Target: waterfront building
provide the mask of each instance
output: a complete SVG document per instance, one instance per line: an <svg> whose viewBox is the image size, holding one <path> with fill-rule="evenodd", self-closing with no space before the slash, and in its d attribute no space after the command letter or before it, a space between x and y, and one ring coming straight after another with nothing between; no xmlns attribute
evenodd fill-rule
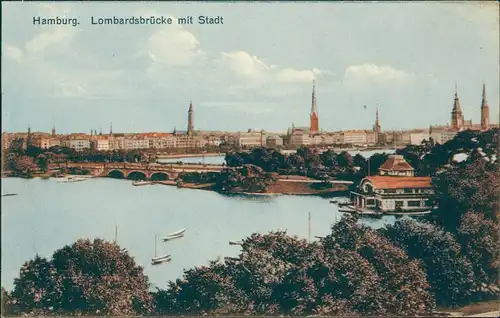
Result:
<svg viewBox="0 0 500 318"><path fill-rule="evenodd" d="M124 144L123 142L124 148L125 150L140 149L148 149L149 147L149 140L146 138L138 135L136 136L129 137L124 139Z"/></svg>
<svg viewBox="0 0 500 318"><path fill-rule="evenodd" d="M266 145L266 134L263 130L259 132L257 131L250 130L247 132L238 132L235 137L235 144L240 147L261 147Z"/></svg>
<svg viewBox="0 0 500 318"><path fill-rule="evenodd" d="M429 140L431 136L428 130L424 130L420 131L410 132L410 144L415 145L419 145L425 140Z"/></svg>
<svg viewBox="0 0 500 318"><path fill-rule="evenodd" d="M55 137L40 136L36 136L32 138L32 145L43 149L48 149L55 146L61 146L61 141L59 138Z"/></svg>
<svg viewBox="0 0 500 318"><path fill-rule="evenodd" d="M316 102L315 87L315 81L313 80L312 100L310 118L310 129L309 133L311 137L315 134L319 133L319 116L317 110Z"/></svg>
<svg viewBox="0 0 500 318"><path fill-rule="evenodd" d="M366 144L369 145L373 145L377 144L378 138L378 133L374 131L367 130L366 133Z"/></svg>
<svg viewBox="0 0 500 318"><path fill-rule="evenodd" d="M273 148L283 146L283 139L280 137L276 135L271 135L273 136L268 136L266 142L267 147L271 147Z"/></svg>
<svg viewBox="0 0 500 318"><path fill-rule="evenodd" d="M91 144L89 139L85 138L73 138L69 139L70 138L61 141L61 146L63 146L71 148L79 152L83 151L85 149L91 149Z"/></svg>
<svg viewBox="0 0 500 318"><path fill-rule="evenodd" d="M91 142L92 148L93 150L102 151L108 151L113 149L113 145L112 141L108 138L104 137L105 138L92 138ZM103 137L101 136L100 136L98 137Z"/></svg>
<svg viewBox="0 0 500 318"><path fill-rule="evenodd" d="M343 131L343 143L348 144L363 146L367 144L367 135L365 130L346 130L348 131Z"/></svg>
<svg viewBox="0 0 500 318"><path fill-rule="evenodd" d="M322 133L324 134L319 134L315 135L312 139L312 143L316 145L332 145L334 142L334 137L330 134Z"/></svg>
<svg viewBox="0 0 500 318"><path fill-rule="evenodd" d="M379 170L379 175L373 176L368 176L362 179L356 190L351 193L351 197L356 207L363 209L371 209L383 212L419 212L432 210L435 191L431 183L431 177L414 177L414 170L401 155L391 155Z"/></svg>
<svg viewBox="0 0 500 318"><path fill-rule="evenodd" d="M459 131L458 131L454 129L449 126L438 126L436 127L431 127L429 131L430 136L436 143L443 144L450 140L452 140L456 135Z"/></svg>
<svg viewBox="0 0 500 318"><path fill-rule="evenodd" d="M292 135L290 137L290 142L292 146L308 145L312 143L312 138L311 138L308 130L298 128L294 128L292 131Z"/></svg>
<svg viewBox="0 0 500 318"><path fill-rule="evenodd" d="M204 147L205 143L203 137L199 136L179 135L181 136L176 136L175 145L176 148L199 148Z"/></svg>

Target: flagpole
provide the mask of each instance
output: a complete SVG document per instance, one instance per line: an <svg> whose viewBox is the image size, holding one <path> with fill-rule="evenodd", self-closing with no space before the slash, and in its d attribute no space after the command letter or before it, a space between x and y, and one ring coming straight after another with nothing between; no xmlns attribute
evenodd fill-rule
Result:
<svg viewBox="0 0 500 318"><path fill-rule="evenodd" d="M308 234L309 244L311 241L311 212L309 212L308 223L309 224L308 229Z"/></svg>

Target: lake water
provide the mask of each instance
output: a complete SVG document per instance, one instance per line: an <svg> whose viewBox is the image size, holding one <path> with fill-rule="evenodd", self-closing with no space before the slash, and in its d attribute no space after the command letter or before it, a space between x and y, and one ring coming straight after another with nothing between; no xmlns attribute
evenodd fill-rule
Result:
<svg viewBox="0 0 500 318"><path fill-rule="evenodd" d="M288 233L304 238L308 238L308 212L311 212L311 237L328 235L332 223L341 216L336 205L323 198L298 196L254 197L231 197L208 191L187 189L159 185L134 187L129 180L98 178L76 183L59 183L52 179L33 179L5 178L1 180L3 193L17 193L17 196L2 197L1 215L2 219L2 269L1 273L2 285L8 290L12 289L14 278L19 276L19 270L24 262L33 258L36 253L44 257L51 256L54 251L81 238L102 238L113 241L116 225L118 229L117 241L119 245L127 250L145 270L153 284L165 288L168 280L174 280L182 275L183 269L205 264L219 256L236 256L240 246L230 246L227 241L243 239L255 232L265 233L272 230L287 229ZM158 238L158 255L172 254L172 263L155 266L149 265L154 253L154 234L160 237L183 228L187 228L185 237L164 244ZM389 217L382 219L365 219L365 223L378 228L387 222L394 223L394 218Z"/></svg>
<svg viewBox="0 0 500 318"><path fill-rule="evenodd" d="M205 156L203 157L191 157L177 158L163 159L159 159L158 162L163 163L174 163L179 162L190 163L213 164L222 164L226 161L224 156ZM353 156L358 153L362 155L366 158L368 158L376 153L394 153L394 149L386 149L382 150L358 151L352 151L350 152Z"/></svg>

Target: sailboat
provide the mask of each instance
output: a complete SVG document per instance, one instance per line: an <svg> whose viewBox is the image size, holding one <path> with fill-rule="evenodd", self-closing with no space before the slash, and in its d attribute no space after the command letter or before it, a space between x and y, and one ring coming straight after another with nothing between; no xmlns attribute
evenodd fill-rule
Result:
<svg viewBox="0 0 500 318"><path fill-rule="evenodd" d="M166 236L166 237L175 236L183 234L186 230L187 229L181 229L181 230L174 232L171 233Z"/></svg>
<svg viewBox="0 0 500 318"><path fill-rule="evenodd" d="M159 265L163 263L170 262L172 259L170 254L166 254L162 256L157 257L157 237L155 234L155 256L156 257L152 258L151 263L153 265Z"/></svg>
<svg viewBox="0 0 500 318"><path fill-rule="evenodd" d="M167 236L163 238L162 237L163 242L165 242L176 239L184 237L184 234L181 234L172 236Z"/></svg>
<svg viewBox="0 0 500 318"><path fill-rule="evenodd" d="M184 231L185 233L186 229L181 229L181 230L174 232L173 232L169 234L164 237L163 238L163 242L169 241L175 239L180 238L184 236Z"/></svg>

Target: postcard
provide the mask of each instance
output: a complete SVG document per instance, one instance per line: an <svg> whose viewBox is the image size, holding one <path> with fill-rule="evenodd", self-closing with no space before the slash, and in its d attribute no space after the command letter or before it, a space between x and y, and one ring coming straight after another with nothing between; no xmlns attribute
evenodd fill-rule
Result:
<svg viewBox="0 0 500 318"><path fill-rule="evenodd" d="M1 239L2 316L199 316L203 315L310 316L499 316L499 215L500 184L499 137L499 2L223 2L10 2L2 3L2 156Z"/></svg>

